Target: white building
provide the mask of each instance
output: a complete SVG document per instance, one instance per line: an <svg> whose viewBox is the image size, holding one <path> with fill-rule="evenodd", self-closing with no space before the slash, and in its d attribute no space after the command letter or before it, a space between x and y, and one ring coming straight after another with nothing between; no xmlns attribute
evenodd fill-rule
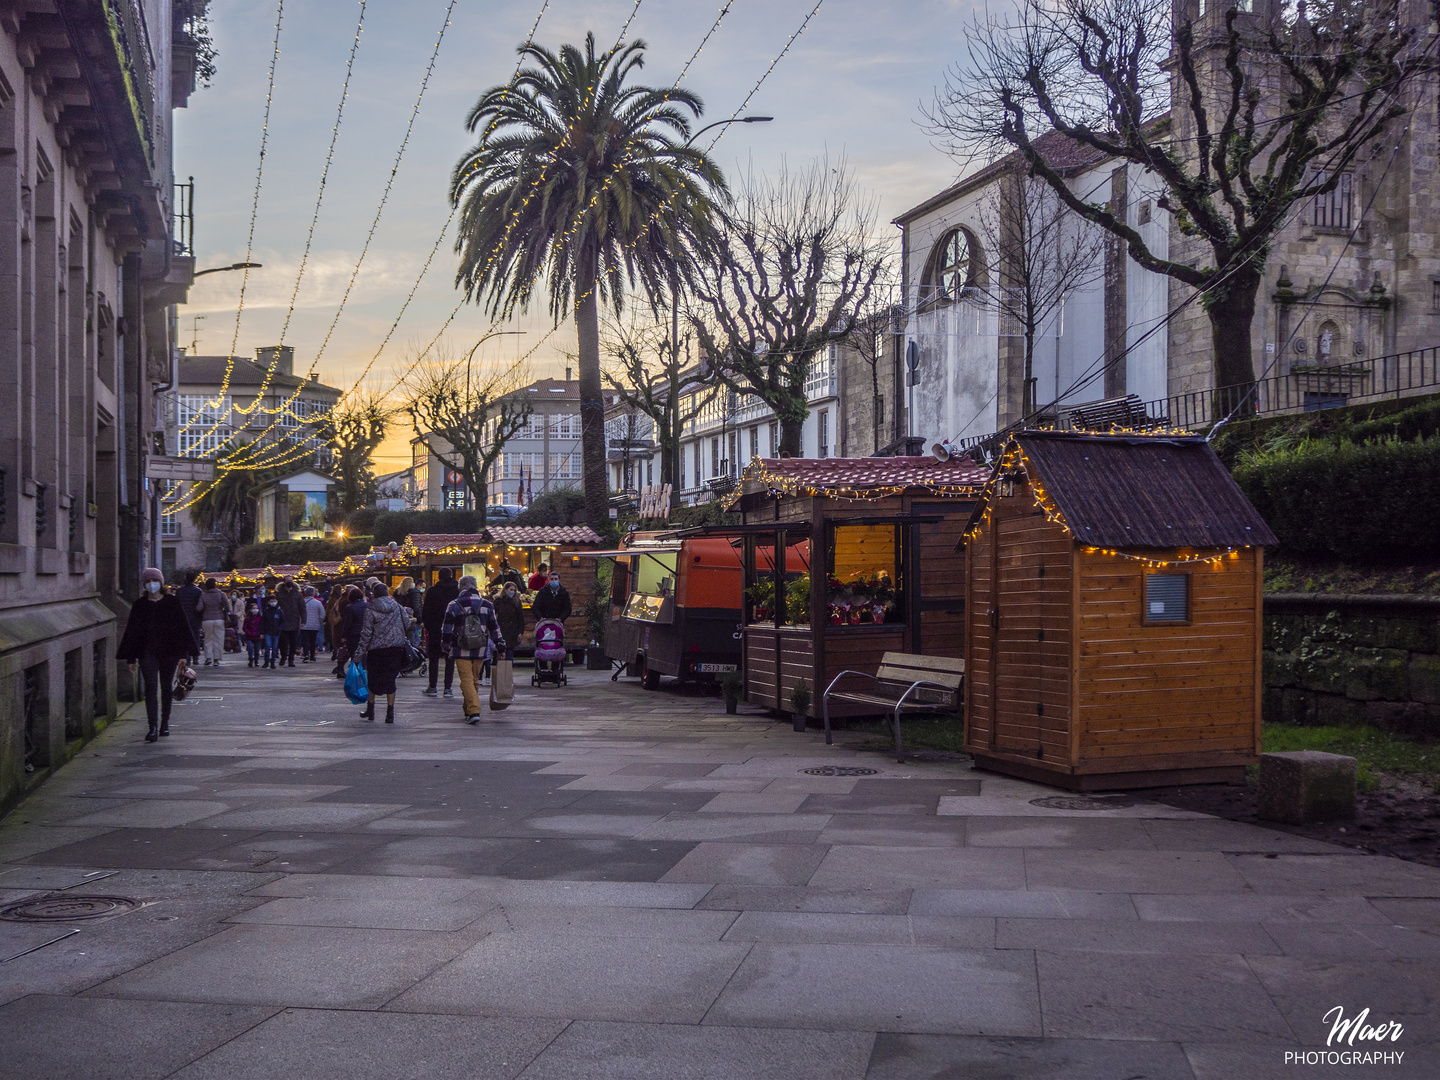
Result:
<svg viewBox="0 0 1440 1080"><path fill-rule="evenodd" d="M1024 348L1018 328L996 303L996 291L1010 286L1013 274L985 241L985 218L1015 185L1016 162L1009 157L976 173L894 219L902 230L903 333L890 374L891 391L901 408L894 416L898 435L957 442L994 432L1024 415ZM1096 273L1049 309L1036 342L1032 372L1035 405L1055 412L1080 404L1132 394L1148 401L1167 394L1167 278L1144 269L1103 241ZM1129 222L1161 258L1168 251L1169 215L1155 204L1158 193L1134 166L1126 167L1060 138L1048 137L1036 143L1077 194L1092 201L1123 200ZM1086 223L1071 215L1072 243L1094 243ZM918 361L913 378L904 377L911 360ZM1107 366L1106 361L1124 353L1124 361Z"/></svg>

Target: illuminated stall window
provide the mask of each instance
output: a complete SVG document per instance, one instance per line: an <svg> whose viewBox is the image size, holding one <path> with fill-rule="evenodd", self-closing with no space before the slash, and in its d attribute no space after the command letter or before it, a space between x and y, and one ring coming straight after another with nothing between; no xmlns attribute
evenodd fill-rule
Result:
<svg viewBox="0 0 1440 1080"><path fill-rule="evenodd" d="M902 548L899 525L835 525L829 531L826 555L826 599L827 617L831 626L851 626L881 623L904 623L905 615Z"/></svg>

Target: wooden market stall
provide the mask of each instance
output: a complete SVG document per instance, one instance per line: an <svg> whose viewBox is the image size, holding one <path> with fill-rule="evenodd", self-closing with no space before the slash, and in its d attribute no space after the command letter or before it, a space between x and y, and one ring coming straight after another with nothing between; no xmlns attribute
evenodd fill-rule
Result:
<svg viewBox="0 0 1440 1080"><path fill-rule="evenodd" d="M1263 546L1277 541L1204 439L1190 436L1092 435L1034 431L1013 435L967 529L966 746L979 766L1079 790L1238 780L1260 750L1262 584Z"/></svg>
<svg viewBox="0 0 1440 1080"><path fill-rule="evenodd" d="M477 534L411 534L384 565L385 573L396 582L408 573L428 588L435 584L440 567L451 567L457 578L469 574L476 576L482 586L496 574L502 557L527 580L542 562L558 573L572 600L572 615L565 623L567 648L581 649L590 641L584 606L596 597L595 561L581 558L581 554L603 546L601 537L586 526L494 526ZM531 607L533 595L525 590L523 598L526 609ZM527 630L533 630L534 618L527 614Z"/></svg>
<svg viewBox="0 0 1440 1080"><path fill-rule="evenodd" d="M873 672L886 651L962 656L965 602L964 554L955 550L954 539L968 519L990 470L966 458L896 457L891 458L756 459L746 469L732 508L741 511L744 525L726 530L741 543L746 588L742 637L746 700L789 712L792 691L802 679L811 690L810 717L819 716L821 696L835 675L847 668ZM855 714L859 706L841 706L831 715Z"/></svg>

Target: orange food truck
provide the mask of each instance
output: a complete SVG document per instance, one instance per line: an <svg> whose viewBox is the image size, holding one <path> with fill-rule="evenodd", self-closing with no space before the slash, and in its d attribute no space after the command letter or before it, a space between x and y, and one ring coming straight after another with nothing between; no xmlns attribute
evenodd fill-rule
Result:
<svg viewBox="0 0 1440 1080"><path fill-rule="evenodd" d="M639 676L647 689L656 689L663 674L684 680L709 681L724 673L739 669L742 590L741 554L726 537L663 539L656 533L633 533L618 550L593 553L616 559L610 593L610 613L605 640L605 654L630 674ZM620 667L611 678L619 678Z"/></svg>
<svg viewBox="0 0 1440 1080"><path fill-rule="evenodd" d="M616 559L610 594L610 614L605 641L605 654L629 674L639 676L647 689L656 689L662 674L700 682L712 681L722 674L737 671L740 663L743 592L743 554L731 528L703 527L689 534L634 533L616 551L592 553ZM797 565L808 557L808 541L802 541L800 559L792 551L791 558ZM768 569L770 557L768 550L756 553ZM611 679L618 679L622 669L618 667Z"/></svg>

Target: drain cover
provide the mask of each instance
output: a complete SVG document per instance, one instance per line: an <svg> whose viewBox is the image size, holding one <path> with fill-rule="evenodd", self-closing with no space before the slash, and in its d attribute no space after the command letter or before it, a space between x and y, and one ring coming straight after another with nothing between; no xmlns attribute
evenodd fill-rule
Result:
<svg viewBox="0 0 1440 1080"><path fill-rule="evenodd" d="M1102 810L1137 806L1138 800L1124 796L1087 797L1081 796L1052 796L1030 800L1030 805L1044 808L1072 810Z"/></svg>
<svg viewBox="0 0 1440 1080"><path fill-rule="evenodd" d="M822 766L800 770L805 774L818 776L837 777L849 777L875 775L880 771L872 768L841 766Z"/></svg>
<svg viewBox="0 0 1440 1080"><path fill-rule="evenodd" d="M141 906L140 900L114 895L50 895L33 898L8 905L0 909L0 920L36 923L59 922L103 918L123 913Z"/></svg>

